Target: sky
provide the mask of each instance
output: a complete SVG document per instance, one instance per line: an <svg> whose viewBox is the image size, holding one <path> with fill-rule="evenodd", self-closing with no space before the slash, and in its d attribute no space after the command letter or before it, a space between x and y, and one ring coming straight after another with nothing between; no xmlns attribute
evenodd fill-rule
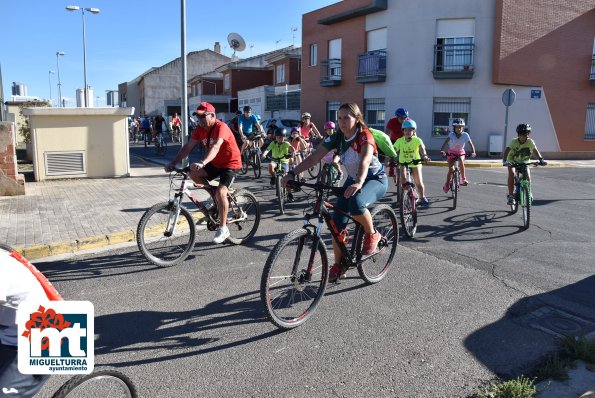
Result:
<svg viewBox="0 0 595 398"><path fill-rule="evenodd" d="M10 100L12 82L23 83L27 88L27 95L53 100L56 105L58 96L57 51L65 52L58 58L62 97L67 99L66 107L75 106L76 89L84 87L82 11L68 11L64 8L69 5L101 9L99 14L85 13L87 83L92 87L95 106L106 106L106 90L118 90L118 84L132 80L152 67L162 66L181 55L181 0L85 0L84 4L76 0L0 0L0 22L3 29L0 58L5 101ZM233 53L227 43L227 35L232 32L240 34L246 40L246 50L236 54L242 59L291 45L301 46L301 15L332 4L340 0L226 0L209 4L198 0L186 0L186 52L213 49L215 42L220 42L223 54L229 56Z"/></svg>

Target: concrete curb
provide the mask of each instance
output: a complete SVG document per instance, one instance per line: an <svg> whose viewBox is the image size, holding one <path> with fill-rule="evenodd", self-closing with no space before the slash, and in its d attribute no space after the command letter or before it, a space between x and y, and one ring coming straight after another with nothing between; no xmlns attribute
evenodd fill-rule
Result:
<svg viewBox="0 0 595 398"><path fill-rule="evenodd" d="M126 230L124 231L116 232L105 235L100 235L83 238L79 240L59 242L37 245L16 247L15 249L25 257L30 260L35 260L56 255L74 253L85 250L93 249L117 244L135 241L136 235L133 230Z"/></svg>

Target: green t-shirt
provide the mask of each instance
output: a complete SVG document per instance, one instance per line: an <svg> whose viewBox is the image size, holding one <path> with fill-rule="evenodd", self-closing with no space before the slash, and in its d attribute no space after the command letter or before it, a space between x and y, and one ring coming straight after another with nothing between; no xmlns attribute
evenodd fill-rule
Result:
<svg viewBox="0 0 595 398"><path fill-rule="evenodd" d="M272 141L269 145L267 149L271 153L273 158L276 159L283 158L280 163L288 163L289 159L283 157L289 154L289 148L291 148L291 144L286 141L280 144L276 141Z"/></svg>
<svg viewBox="0 0 595 398"><path fill-rule="evenodd" d="M533 152L536 147L535 142L531 138L527 138L526 143L520 144L518 138L512 140L508 147L510 150L507 157L507 161L513 163L521 163L529 161Z"/></svg>
<svg viewBox="0 0 595 398"><path fill-rule="evenodd" d="M409 142L404 136L396 140L393 146L398 153L400 163L407 163L413 160L417 160L421 159L419 151L420 147L425 147L423 141L418 136L413 136ZM420 164L415 165L410 163L409 167L416 167L420 165Z"/></svg>

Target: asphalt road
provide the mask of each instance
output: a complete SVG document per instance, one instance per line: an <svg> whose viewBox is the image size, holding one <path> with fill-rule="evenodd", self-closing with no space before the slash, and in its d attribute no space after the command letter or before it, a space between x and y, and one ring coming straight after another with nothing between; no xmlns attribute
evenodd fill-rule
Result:
<svg viewBox="0 0 595 398"><path fill-rule="evenodd" d="M415 240L401 239L395 263L386 279L375 286L365 286L354 270L339 285L329 288L316 314L305 325L288 332L280 332L265 319L258 292L262 269L271 247L287 232L300 226L304 200L291 204L289 213L279 217L266 177L257 182L241 178L239 184L248 186L262 202L263 218L256 237L246 246L211 245L212 232L202 233L191 257L180 265L162 270L147 263L134 246L35 264L53 281L66 299L91 301L95 304L96 363L119 367L135 381L142 397L467 397L495 376L515 376L527 372L554 347L556 333L586 333L595 330L594 222L595 204L595 177L591 168L541 168L533 170L534 204L530 230L523 230L520 214L510 215L506 205L505 169L468 169L470 185L462 190L457 210L450 210L450 202L441 190L446 168L425 167L424 174L431 205L422 211ZM48 397L65 378L54 375L41 394Z"/></svg>

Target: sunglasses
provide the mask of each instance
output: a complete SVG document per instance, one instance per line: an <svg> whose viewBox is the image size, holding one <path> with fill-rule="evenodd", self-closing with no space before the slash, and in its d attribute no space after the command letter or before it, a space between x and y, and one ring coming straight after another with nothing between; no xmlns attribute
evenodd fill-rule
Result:
<svg viewBox="0 0 595 398"><path fill-rule="evenodd" d="M207 115L212 115L212 113L205 113L203 114L197 114L197 116L199 119L203 119L206 118Z"/></svg>

